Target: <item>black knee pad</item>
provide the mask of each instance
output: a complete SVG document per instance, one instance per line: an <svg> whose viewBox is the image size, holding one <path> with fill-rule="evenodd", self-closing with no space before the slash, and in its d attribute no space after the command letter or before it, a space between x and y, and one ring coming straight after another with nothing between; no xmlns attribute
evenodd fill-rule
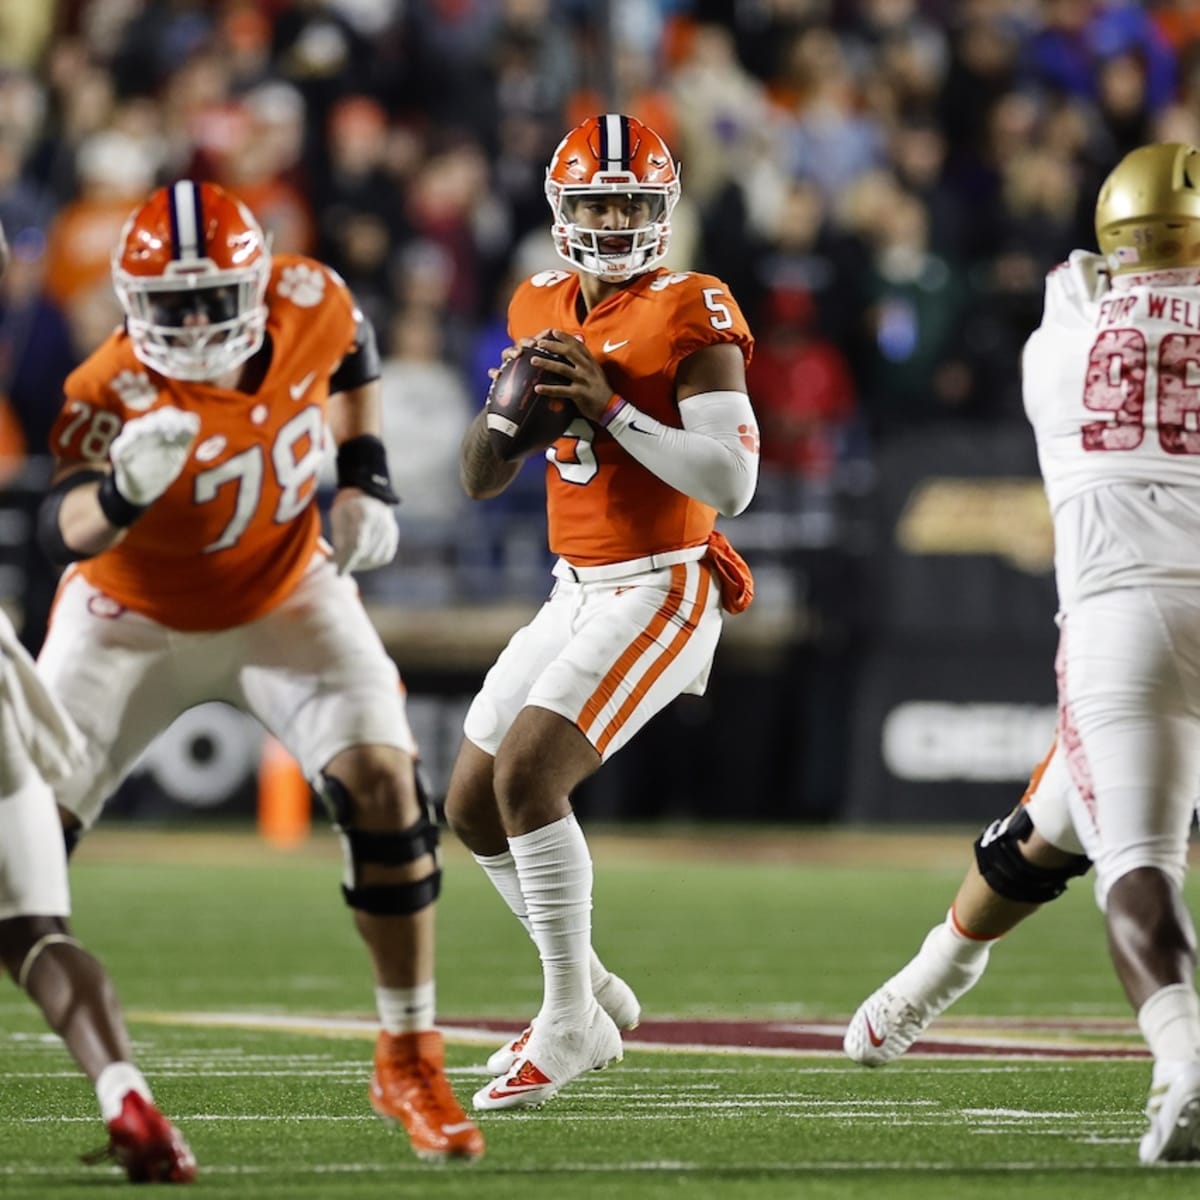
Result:
<svg viewBox="0 0 1200 1200"><path fill-rule="evenodd" d="M1071 861L1058 868L1043 868L1029 862L1020 852L1018 844L1027 841L1035 828L1025 806L1021 804L1006 817L989 825L974 844L976 864L983 878L994 891L1007 899L1021 903L1041 904L1056 898L1064 892L1070 879L1084 875L1092 865L1090 859L1083 855L1074 856Z"/></svg>
<svg viewBox="0 0 1200 1200"><path fill-rule="evenodd" d="M428 803L420 786L418 792L424 810L418 820L407 829L394 832L365 831L354 828L354 797L340 781L330 776L322 776L321 796L343 843L346 876L341 889L346 902L353 909L380 916L413 914L433 904L440 893L441 872L438 854L439 832L429 813ZM413 861L427 854L433 855L434 869L423 879L398 883L365 885L361 881L361 866L366 863L398 866Z"/></svg>

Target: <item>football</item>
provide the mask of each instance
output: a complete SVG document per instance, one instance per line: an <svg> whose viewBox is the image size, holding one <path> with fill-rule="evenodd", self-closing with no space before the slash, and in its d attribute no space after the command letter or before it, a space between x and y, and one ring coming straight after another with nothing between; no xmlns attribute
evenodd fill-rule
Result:
<svg viewBox="0 0 1200 1200"><path fill-rule="evenodd" d="M498 457L505 462L515 462L550 446L579 414L571 401L536 393L533 388L539 383L553 384L567 382L565 376L532 365L531 359L535 356L566 363L566 359L554 352L543 350L524 350L504 365L493 380L486 403L486 422L491 444Z"/></svg>

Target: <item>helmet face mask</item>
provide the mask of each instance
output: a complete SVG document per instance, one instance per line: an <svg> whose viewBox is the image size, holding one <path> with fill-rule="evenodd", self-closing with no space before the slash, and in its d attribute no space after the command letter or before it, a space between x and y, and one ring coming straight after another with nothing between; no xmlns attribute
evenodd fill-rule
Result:
<svg viewBox="0 0 1200 1200"><path fill-rule="evenodd" d="M179 328L204 324L211 327L235 320L240 310L239 287L224 284L216 285L209 284L190 288L165 290L147 289L144 294L148 305L150 321L158 326Z"/></svg>
<svg viewBox="0 0 1200 1200"><path fill-rule="evenodd" d="M1200 150L1182 143L1160 143L1139 147L1125 156L1104 181L1097 200L1095 220L1098 244L1114 275L1200 266Z"/></svg>
<svg viewBox="0 0 1200 1200"><path fill-rule="evenodd" d="M182 181L154 193L128 220L113 256L113 283L126 317L126 327L137 357L149 368L168 377L186 381L212 380L228 373L247 361L264 343L267 314L264 298L271 268L268 240L247 208L215 185Z"/></svg>
<svg viewBox="0 0 1200 1200"><path fill-rule="evenodd" d="M552 232L557 253L571 265L606 282L621 282L659 266L666 257L670 232L670 217L680 193L678 170L662 138L636 119L613 113L587 119L565 136L556 150L547 172L545 192L554 217Z"/></svg>

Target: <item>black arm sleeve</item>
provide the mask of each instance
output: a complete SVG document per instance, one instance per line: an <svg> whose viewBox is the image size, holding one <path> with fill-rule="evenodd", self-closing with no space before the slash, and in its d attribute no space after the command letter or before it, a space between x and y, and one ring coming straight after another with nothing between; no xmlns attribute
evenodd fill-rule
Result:
<svg viewBox="0 0 1200 1200"><path fill-rule="evenodd" d="M381 371L380 359L375 331L371 322L363 314L359 313L354 347L343 359L330 378L330 394L354 389L379 378Z"/></svg>
<svg viewBox="0 0 1200 1200"><path fill-rule="evenodd" d="M43 551L53 566L62 567L90 556L73 549L66 543L62 534L59 517L61 506L66 495L77 487L94 482L103 482L108 473L101 470L82 470L68 476L50 488L39 507L37 521L37 539Z"/></svg>

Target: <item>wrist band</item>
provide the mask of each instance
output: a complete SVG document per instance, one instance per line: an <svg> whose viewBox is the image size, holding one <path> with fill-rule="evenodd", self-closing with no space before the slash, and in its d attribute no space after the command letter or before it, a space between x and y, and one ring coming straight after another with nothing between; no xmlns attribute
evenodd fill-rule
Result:
<svg viewBox="0 0 1200 1200"><path fill-rule="evenodd" d="M394 505L401 502L391 486L385 448L380 438L369 434L363 434L347 440L339 445L336 458L337 487L355 487L385 503Z"/></svg>
<svg viewBox="0 0 1200 1200"><path fill-rule="evenodd" d="M599 418L597 423L602 427L607 428L610 423L627 403L621 396L614 394L609 401Z"/></svg>
<svg viewBox="0 0 1200 1200"><path fill-rule="evenodd" d="M120 528L128 528L146 511L147 505L136 505L123 496L117 488L114 473L109 472L99 484L97 496L100 507L106 519L113 525Z"/></svg>

